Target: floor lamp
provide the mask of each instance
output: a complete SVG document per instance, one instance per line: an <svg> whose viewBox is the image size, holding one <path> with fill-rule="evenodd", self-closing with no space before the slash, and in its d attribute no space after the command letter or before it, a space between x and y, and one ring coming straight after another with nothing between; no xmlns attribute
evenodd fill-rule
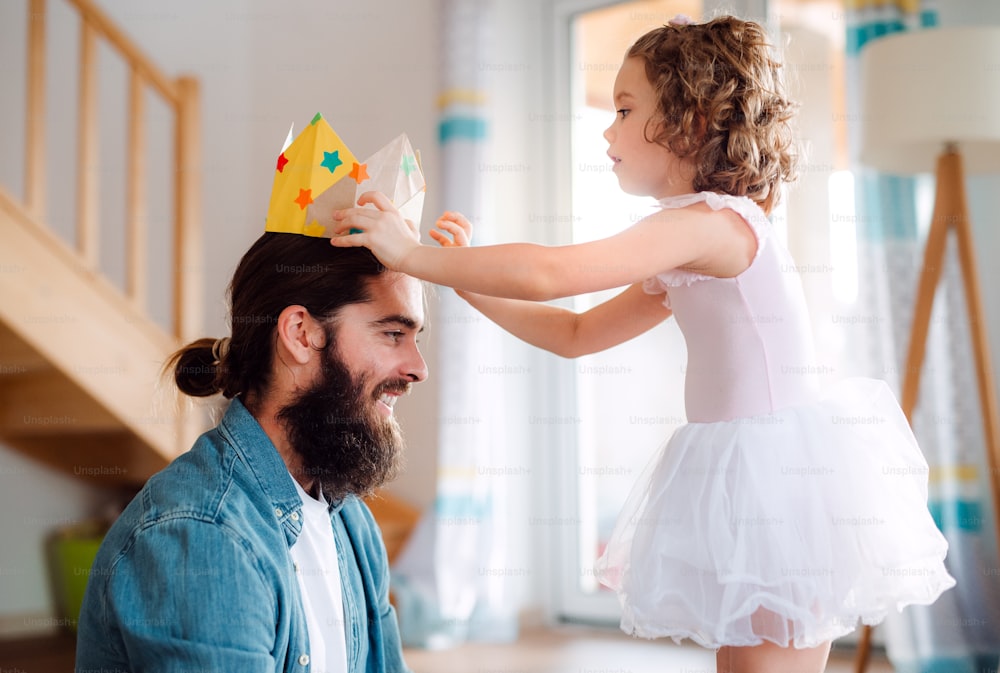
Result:
<svg viewBox="0 0 1000 673"><path fill-rule="evenodd" d="M954 232L957 243L971 331L994 511L1000 507L1000 429L996 395L970 222L967 215L963 168L972 172L1000 172L1000 26L929 29L897 34L872 41L861 53L862 105L860 163L886 172L900 174L935 171L936 189L934 207L920 274L902 386L901 405L908 419L912 418L918 394L930 318L950 232ZM863 629L855 666L856 673L866 671L870 648L871 626ZM997 537L1000 542L1000 516L995 516Z"/></svg>

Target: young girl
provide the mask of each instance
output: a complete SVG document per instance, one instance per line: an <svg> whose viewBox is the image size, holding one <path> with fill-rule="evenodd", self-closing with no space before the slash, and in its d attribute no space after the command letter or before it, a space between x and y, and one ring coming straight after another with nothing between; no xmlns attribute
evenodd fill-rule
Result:
<svg viewBox="0 0 1000 673"><path fill-rule="evenodd" d="M675 315L688 345L686 404L688 419L655 458L628 499L599 565L601 581L618 592L623 608L622 629L639 636L685 638L717 650L718 671L823 671L832 640L909 604L928 604L954 583L942 563L948 547L927 510L927 465L893 396L883 382L856 378L821 393L805 301L793 262L766 219L795 164L789 125L793 105L784 97L765 32L755 23L723 16L703 24L674 21L641 37L629 50L614 83L615 120L604 134L615 174L625 192L656 197L663 209L619 234L595 242L559 247L520 244L468 247L471 228L463 216L447 212L430 234L442 247L420 246L418 234L380 193L363 194L358 207L334 214L341 224L333 246L369 246L388 267L456 289L477 309L522 340L560 355L574 357L615 346ZM617 297L581 314L536 302L628 285Z"/></svg>

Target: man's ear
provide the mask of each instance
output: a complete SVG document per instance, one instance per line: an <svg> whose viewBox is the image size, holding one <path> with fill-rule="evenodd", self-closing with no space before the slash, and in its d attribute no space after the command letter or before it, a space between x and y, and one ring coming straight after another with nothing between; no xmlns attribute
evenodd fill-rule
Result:
<svg viewBox="0 0 1000 673"><path fill-rule="evenodd" d="M318 321L314 319L306 308L300 305L292 305L287 307L279 314L277 324L277 345L280 351L284 351L293 362L304 366L315 356L317 349L323 346L325 342L325 335Z"/></svg>

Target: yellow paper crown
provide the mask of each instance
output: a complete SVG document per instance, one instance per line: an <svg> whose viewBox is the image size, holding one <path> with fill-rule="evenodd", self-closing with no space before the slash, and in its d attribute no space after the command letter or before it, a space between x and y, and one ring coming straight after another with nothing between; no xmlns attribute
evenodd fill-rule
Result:
<svg viewBox="0 0 1000 673"><path fill-rule="evenodd" d="M334 223L332 215L335 210L353 207L362 193L373 190L385 193L403 216L419 225L425 189L425 183L417 158L405 134L400 135L363 162L359 161L318 112L308 126L281 153L278 158L265 227L265 231L295 233L317 237L331 237Z"/></svg>

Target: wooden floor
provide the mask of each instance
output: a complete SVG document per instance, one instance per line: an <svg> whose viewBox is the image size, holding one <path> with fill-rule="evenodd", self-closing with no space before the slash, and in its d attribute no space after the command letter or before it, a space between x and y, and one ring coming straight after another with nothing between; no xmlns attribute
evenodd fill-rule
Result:
<svg viewBox="0 0 1000 673"><path fill-rule="evenodd" d="M406 650L406 661L415 673L686 673L715 673L715 653L693 646L678 646L670 642L636 639L619 632L583 627L561 627L554 629L524 632L515 644L469 644L453 649L437 651ZM854 651L834 649L826 673L852 673ZM891 673L893 669L882 654L875 653L866 673Z"/></svg>
<svg viewBox="0 0 1000 673"><path fill-rule="evenodd" d="M579 627L562 627L553 629L524 632L515 644L470 644L447 650L433 651L409 649L405 651L406 661L415 673L715 673L714 654L698 648L655 641L634 639L613 631ZM0 671L15 671L19 673L73 673L75 640L70 634L56 637L0 642ZM852 673L852 652L835 650L826 673ZM892 669L883 656L876 654L867 673L891 673Z"/></svg>

